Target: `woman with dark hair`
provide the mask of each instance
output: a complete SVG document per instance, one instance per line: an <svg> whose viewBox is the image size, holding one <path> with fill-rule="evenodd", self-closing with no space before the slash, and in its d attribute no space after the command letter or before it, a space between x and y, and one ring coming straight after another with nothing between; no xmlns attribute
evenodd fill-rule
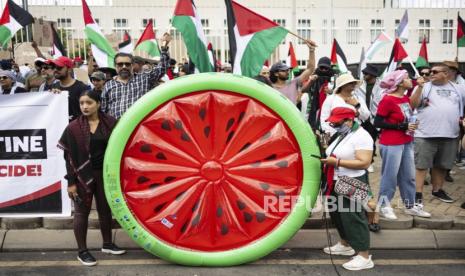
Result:
<svg viewBox="0 0 465 276"><path fill-rule="evenodd" d="M68 195L74 202L75 211L74 214L74 232L78 246L78 259L83 265L90 266L96 265L96 260L89 252L87 248L86 241L88 222L88 218L91 208L93 195L95 195L98 214L103 242L102 252L118 255L126 252L112 243L112 231L111 227L112 221L111 211L105 197L103 182L103 175L102 170L105 150L111 133L116 123L114 118L99 111L100 109L100 95L98 91L93 90L82 92L79 98L79 104L82 115L70 123L64 131L57 146L64 150L67 172L66 178L68 181Z"/></svg>

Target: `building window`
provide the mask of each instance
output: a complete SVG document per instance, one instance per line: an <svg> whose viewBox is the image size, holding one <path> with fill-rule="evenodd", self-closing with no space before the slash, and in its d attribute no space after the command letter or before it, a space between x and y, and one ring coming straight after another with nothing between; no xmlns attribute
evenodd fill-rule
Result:
<svg viewBox="0 0 465 276"><path fill-rule="evenodd" d="M380 19L372 19L371 22L370 35L371 39L371 43L373 43L379 35L380 33L384 31L384 21Z"/></svg>
<svg viewBox="0 0 465 276"><path fill-rule="evenodd" d="M146 19L142 19L141 24L141 29L140 27L141 35L147 26L150 20L152 20L153 28L154 33L157 34L155 25L156 23L155 19L145 18Z"/></svg>
<svg viewBox="0 0 465 276"><path fill-rule="evenodd" d="M201 19L201 22L204 32L205 35L209 35L211 30L210 31L209 19Z"/></svg>
<svg viewBox="0 0 465 276"><path fill-rule="evenodd" d="M322 35L322 42L323 44L327 44L329 39L328 38L328 20L326 19L323 20ZM336 33L335 20L333 18L332 22L331 35L331 37L336 37Z"/></svg>
<svg viewBox="0 0 465 276"><path fill-rule="evenodd" d="M286 26L286 20L284 19L273 19L274 22L281 26L285 28ZM281 43L281 44L285 44L286 43L286 39L284 38L282 42Z"/></svg>
<svg viewBox="0 0 465 276"><path fill-rule="evenodd" d="M360 36L360 33L361 31L359 27L359 20L357 19L348 19L347 21L347 25L346 36L347 44L353 45L358 44Z"/></svg>
<svg viewBox="0 0 465 276"><path fill-rule="evenodd" d="M424 37L425 39L426 37L426 42L429 43L431 29L430 20L428 19L420 19L419 22L419 26L418 30L419 36L419 40L418 38L419 43L422 43Z"/></svg>
<svg viewBox="0 0 465 276"><path fill-rule="evenodd" d="M116 18L118 19L114 19L114 25L113 30L116 34L118 38L118 39L122 40L124 36L125 31L128 31L129 33L128 20L126 19Z"/></svg>
<svg viewBox="0 0 465 276"><path fill-rule="evenodd" d="M67 29L71 29L71 18L58 18L57 21L57 26L58 28Z"/></svg>
<svg viewBox="0 0 465 276"><path fill-rule="evenodd" d="M298 66L301 67L306 67L307 65L307 60L297 60Z"/></svg>
<svg viewBox="0 0 465 276"><path fill-rule="evenodd" d="M311 37L311 20L309 19L298 19L297 32L298 35L306 39L310 39ZM301 44L305 44L303 40L301 39L299 39L298 43Z"/></svg>
<svg viewBox="0 0 465 276"><path fill-rule="evenodd" d="M444 19L442 25L441 34L442 32L442 44L452 44L453 36L453 20L451 19Z"/></svg>

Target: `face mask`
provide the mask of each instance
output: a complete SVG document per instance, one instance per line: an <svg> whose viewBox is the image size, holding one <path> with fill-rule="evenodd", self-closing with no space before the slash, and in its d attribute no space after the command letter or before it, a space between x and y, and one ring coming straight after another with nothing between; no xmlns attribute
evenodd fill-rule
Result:
<svg viewBox="0 0 465 276"><path fill-rule="evenodd" d="M337 133L342 134L346 134L350 132L351 130L351 128L346 124L342 124L341 126L337 126L333 127L337 132Z"/></svg>

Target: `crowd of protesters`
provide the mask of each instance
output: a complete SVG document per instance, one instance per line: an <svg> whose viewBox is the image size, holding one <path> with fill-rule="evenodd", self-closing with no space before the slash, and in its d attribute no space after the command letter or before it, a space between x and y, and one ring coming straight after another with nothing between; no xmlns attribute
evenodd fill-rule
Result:
<svg viewBox="0 0 465 276"><path fill-rule="evenodd" d="M363 76L360 81L349 72L340 72L332 65L328 57L322 57L315 64L315 48L308 42L309 54L308 66L296 77L290 78L290 67L281 61L269 67L265 65L255 79L269 85L284 95L298 108L302 109L309 124L319 138L322 149L322 162L325 167L326 195L337 196L329 183L337 182L339 176L348 176L369 184L368 175L374 171L372 164L377 152L376 141L379 140L379 152L382 161L380 191L371 191L377 196L374 208L368 207L368 211L352 210L347 213L337 211L329 212L341 239L336 245L325 248L324 252L331 254L356 256L343 266L350 270L368 269L374 266L369 253L369 231L379 232L377 212L387 219L398 219L390 204L398 186L406 214L427 218L431 216L424 208L423 193L427 175L431 173L432 196L446 203L454 202L446 191L445 181L453 181L450 172L454 165L463 165L461 153L464 123L465 83L456 61L449 61L419 68L419 75L412 79L404 68L400 67L383 75L376 65L369 64L361 71ZM96 260L89 252L86 245L87 223L93 196L95 196L103 240L102 252L122 255L125 251L111 242L111 213L103 192L102 169L105 150L110 134L118 119L141 97L153 88L168 80L194 72L193 66L186 59L179 63L170 58L168 48L171 37L166 33L162 39L160 60L156 63L130 54L118 53L114 58L115 69L98 67L90 52L86 66L80 58L61 57L51 60L45 59L35 43L31 44L37 54L33 67L25 69L11 60L0 61L0 94L50 91L57 93L69 91L69 123L58 144L65 152L69 196L73 199L75 208L74 229L79 251L78 258L84 265L96 265ZM87 84L76 79L75 68L86 71L90 80ZM335 203L341 206L349 206L349 199L343 197ZM231 65L224 64L221 71L231 73Z"/></svg>

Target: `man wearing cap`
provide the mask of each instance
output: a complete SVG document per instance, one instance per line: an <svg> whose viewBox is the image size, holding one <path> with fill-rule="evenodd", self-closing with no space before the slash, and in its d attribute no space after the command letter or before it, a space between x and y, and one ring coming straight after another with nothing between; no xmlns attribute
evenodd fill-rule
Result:
<svg viewBox="0 0 465 276"><path fill-rule="evenodd" d="M82 92L90 88L82 82L73 78L72 76L73 72L74 64L73 60L64 56L63 56L49 62L54 65L54 77L59 81L53 85L53 92L68 91L69 95L68 103L69 105L69 121L71 121L78 117L81 113L79 102L79 97Z"/></svg>
<svg viewBox="0 0 465 276"><path fill-rule="evenodd" d="M45 91L49 91L53 88L55 84L59 82L55 77L55 67L52 62L52 60L48 60L42 65L40 73L42 78L46 79L45 80L39 87L38 91L41 92Z"/></svg>
<svg viewBox="0 0 465 276"><path fill-rule="evenodd" d="M272 65L270 72L270 79L273 84L273 87L280 92L296 105L299 100L300 102L301 93L299 92L299 88L302 84L303 81L308 79L314 71L315 65L315 57L314 46L308 41L306 43L309 48L309 59L307 65L307 69L300 74L299 77L294 78L293 80L289 80L289 73L290 67L282 62L278 62ZM315 75L312 80L316 79Z"/></svg>
<svg viewBox="0 0 465 276"><path fill-rule="evenodd" d="M119 53L115 56L114 61L116 66L117 76L105 84L102 95L101 110L118 119L123 115L130 106L151 89L151 85L165 75L169 60L168 47L171 37L169 34L165 33L161 48L161 52L160 63L149 72L143 72L139 74L134 74L133 67L134 59L131 54Z"/></svg>
<svg viewBox="0 0 465 276"><path fill-rule="evenodd" d="M444 61L444 64L448 66L449 70L449 80L459 85L465 86L465 80L462 76L460 71L459 68L458 62L454 61Z"/></svg>
<svg viewBox="0 0 465 276"><path fill-rule="evenodd" d="M97 72L93 72L90 77L90 81L91 81L93 86L94 86L93 90L98 92L101 93L106 82L106 77L104 73L99 71L95 71Z"/></svg>
<svg viewBox="0 0 465 276"><path fill-rule="evenodd" d="M17 85L16 80L15 74L11 71L7 70L0 70L0 90L1 94L8 95L27 92L28 91L24 88Z"/></svg>
<svg viewBox="0 0 465 276"><path fill-rule="evenodd" d="M443 189L444 182L447 170L452 169L458 148L459 126L460 121L464 113L464 101L465 90L463 86L455 84L449 80L450 71L448 64L442 63L432 67L430 79L431 81L427 83L420 77L417 81L418 84L411 97L412 106L417 108L419 125L415 133L414 143L416 175L416 199L417 203L422 203L422 195L424 182L428 169L432 168L431 179L433 188L432 195L443 202L452 203L453 201Z"/></svg>

